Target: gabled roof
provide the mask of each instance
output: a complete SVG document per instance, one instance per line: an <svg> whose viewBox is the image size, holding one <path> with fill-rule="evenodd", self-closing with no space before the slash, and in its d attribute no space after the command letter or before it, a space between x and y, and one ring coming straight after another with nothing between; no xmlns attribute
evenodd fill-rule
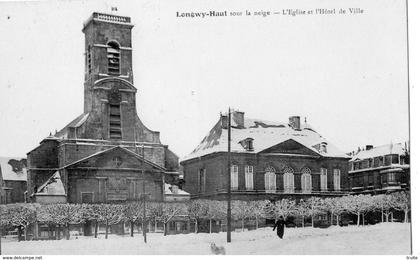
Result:
<svg viewBox="0 0 420 260"><path fill-rule="evenodd" d="M106 153L108 153L118 149L128 154L129 155L134 157L141 161L142 161L151 166L160 170L165 171L166 171L166 169L153 162L143 158L143 157L132 151L123 147L119 146L114 146L114 147L101 151L98 152L81 159L71 163L63 167L66 168L75 166L78 164L86 161L92 158L97 157Z"/></svg>
<svg viewBox="0 0 420 260"><path fill-rule="evenodd" d="M0 157L0 173L2 177L3 180L8 181L27 181L27 171L26 158L3 157L2 157Z"/></svg>
<svg viewBox="0 0 420 260"><path fill-rule="evenodd" d="M312 127L305 123L300 130L296 130L287 124L276 122L272 122L261 120L244 118L244 127L239 127L233 120L231 132L231 151L235 153L259 153L271 147L289 140L293 140L309 149L320 156L329 157L350 158L347 155L315 131ZM183 161L218 152L227 152L228 144L227 140L228 130L222 127L222 120L220 119L208 134L194 150L193 152L182 159ZM248 151L239 143L246 138L253 138L253 151ZM323 152L318 148L321 143L327 143L327 151Z"/></svg>
<svg viewBox="0 0 420 260"><path fill-rule="evenodd" d="M37 195L66 195L65 192L64 186L61 180L60 175L58 171L56 171L45 183L38 188L36 193L34 194Z"/></svg>
<svg viewBox="0 0 420 260"><path fill-rule="evenodd" d="M89 113L84 113L80 115L72 121L62 129L54 135L54 137L59 138L67 138L68 132L68 130L70 127L75 128L79 127L84 124L89 116Z"/></svg>
<svg viewBox="0 0 420 260"><path fill-rule="evenodd" d="M350 161L362 160L365 159L394 154L400 155L404 155L408 152L407 149L404 144L400 143L396 143L394 144L390 143L390 144L383 145L371 148L372 149L367 150L363 150L358 152L354 155Z"/></svg>

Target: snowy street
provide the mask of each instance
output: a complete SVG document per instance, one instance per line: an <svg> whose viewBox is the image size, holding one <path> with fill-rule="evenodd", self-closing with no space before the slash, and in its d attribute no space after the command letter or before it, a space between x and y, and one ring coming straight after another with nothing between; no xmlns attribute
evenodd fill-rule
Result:
<svg viewBox="0 0 420 260"><path fill-rule="evenodd" d="M410 223L384 223L376 225L355 227L357 226L339 227L333 226L325 229L315 228L286 228L284 240L280 240L270 228L263 228L256 231L232 232L232 244L226 244L226 233L210 234L205 233L170 235L164 237L161 233L148 233L148 244L144 245L142 236L136 233L134 238L111 235L107 241L102 235L96 239L91 237L79 237L78 239L64 240L11 242L2 240L2 248L5 255L43 255L84 254L107 255L118 254L122 255L145 254L179 254L183 255L194 254L200 255L211 254L210 243L215 242L217 246L224 246L227 254L293 254L297 255L316 254L383 254L406 255L410 253Z"/></svg>

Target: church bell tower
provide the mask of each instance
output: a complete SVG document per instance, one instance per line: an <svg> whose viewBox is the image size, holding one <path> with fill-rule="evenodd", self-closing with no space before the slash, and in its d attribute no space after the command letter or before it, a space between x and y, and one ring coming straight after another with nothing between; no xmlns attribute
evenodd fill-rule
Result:
<svg viewBox="0 0 420 260"><path fill-rule="evenodd" d="M136 89L133 84L132 61L132 41L131 32L133 25L130 17L99 13L95 12L85 23L82 31L85 35L85 72L84 95L84 113L89 113L90 120L94 119L93 124L97 124L98 128L102 129L102 132L85 137L115 140L134 140L136 136L133 124L137 121L136 105L135 101Z"/></svg>

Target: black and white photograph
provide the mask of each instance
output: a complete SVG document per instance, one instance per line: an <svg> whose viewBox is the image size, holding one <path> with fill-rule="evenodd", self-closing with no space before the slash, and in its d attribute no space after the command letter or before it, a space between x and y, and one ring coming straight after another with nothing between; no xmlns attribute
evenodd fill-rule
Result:
<svg viewBox="0 0 420 260"><path fill-rule="evenodd" d="M416 211L410 208L418 200L412 191L411 151L418 148L411 143L413 118L418 115L409 107L414 101L410 78L408 1L402 0L282 0L225 0L150 0L128 1L106 0L69 0L65 1L20 1L0 2L0 251L3 259L42 259L50 256L161 255L400 255L401 259L416 259L419 252L413 232Z"/></svg>

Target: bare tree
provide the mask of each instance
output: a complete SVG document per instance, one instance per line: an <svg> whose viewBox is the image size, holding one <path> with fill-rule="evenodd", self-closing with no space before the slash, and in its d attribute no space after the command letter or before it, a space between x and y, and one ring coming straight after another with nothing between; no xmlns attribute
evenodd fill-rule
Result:
<svg viewBox="0 0 420 260"><path fill-rule="evenodd" d="M191 200L187 205L187 209L189 218L193 220L194 220L195 226L194 232L197 233L198 233L198 223L199 219L200 219L206 215L206 210L207 212L208 208L204 200Z"/></svg>
<svg viewBox="0 0 420 260"><path fill-rule="evenodd" d="M171 220L176 216L181 215L186 215L187 213L187 208L185 204L186 203L171 202L167 202L165 203L161 203L162 207L162 212L161 219L163 223L164 227L164 234L166 237L167 233L167 223Z"/></svg>
<svg viewBox="0 0 420 260"><path fill-rule="evenodd" d="M21 203L19 204L14 204L8 205L4 208L4 212L2 212L2 223L10 226L17 227L18 229L18 241L22 240L21 239L21 233L23 228L25 240L27 239L27 230L28 226L36 221L36 208L40 206L37 204L27 204Z"/></svg>
<svg viewBox="0 0 420 260"><path fill-rule="evenodd" d="M250 201L250 206L251 214L255 219L255 220L256 229L258 229L259 219L266 216L267 209L269 206L270 202L268 200L262 201L263 200L259 200L255 201Z"/></svg>
<svg viewBox="0 0 420 260"><path fill-rule="evenodd" d="M94 204L93 207L97 214L99 222L105 224L106 228L105 238L107 239L108 238L109 230L109 226L112 225L119 223L123 219L124 215L124 209L122 205L116 204Z"/></svg>
<svg viewBox="0 0 420 260"><path fill-rule="evenodd" d="M287 199L283 199L279 201L277 201L273 204L274 203L270 203L268 211L270 215L272 215L275 219L276 220L281 216L286 220L287 218L295 213L296 206L296 202L293 200Z"/></svg>
<svg viewBox="0 0 420 260"><path fill-rule="evenodd" d="M249 202L245 201L236 200L232 202L232 213L234 217L240 219L241 221L241 228L242 232L244 231L245 221L248 217L249 218L252 213Z"/></svg>
<svg viewBox="0 0 420 260"><path fill-rule="evenodd" d="M311 210L311 206L310 202L305 200L301 199L296 207L296 214L299 215L302 219L302 224L301 222L303 229L304 227L305 221L305 217L311 216L312 214Z"/></svg>
<svg viewBox="0 0 420 260"><path fill-rule="evenodd" d="M207 205L207 209L206 216L209 220L209 233L212 233L212 221L215 219L221 219L226 217L227 206L225 202L214 200L206 200L205 202Z"/></svg>
<svg viewBox="0 0 420 260"><path fill-rule="evenodd" d="M311 216L311 224L313 228L314 226L314 220L315 216L321 212L322 210L322 199L318 197L312 197L307 200L308 204L309 202L310 207L309 211Z"/></svg>
<svg viewBox="0 0 420 260"><path fill-rule="evenodd" d="M393 193L391 194L392 204L395 210L404 211L404 222L407 223L408 221L408 213L410 210L410 196L409 192L405 191L401 191L403 192L399 192Z"/></svg>
<svg viewBox="0 0 420 260"><path fill-rule="evenodd" d="M364 218L367 213L371 211L374 207L373 200L371 195L364 195L360 194L362 195L355 195L351 196L351 195L343 197L342 199L344 202L346 211L357 215L357 226L360 226L360 221L362 216L362 223L364 226Z"/></svg>

